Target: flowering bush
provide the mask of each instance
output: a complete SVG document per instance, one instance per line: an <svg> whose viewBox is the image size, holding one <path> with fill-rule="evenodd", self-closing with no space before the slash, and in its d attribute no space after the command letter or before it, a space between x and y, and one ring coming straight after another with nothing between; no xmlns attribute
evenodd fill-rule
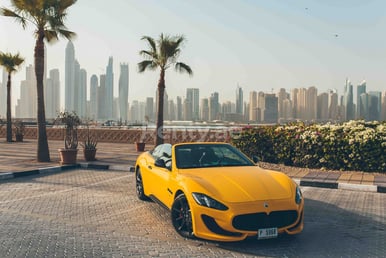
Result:
<svg viewBox="0 0 386 258"><path fill-rule="evenodd" d="M356 120L340 124L316 124L306 125L303 123L295 123L284 125L255 127L244 130L236 137L232 137L232 143L250 156L256 155L261 161L311 168L319 168L345 170L369 171L382 172L386 172L386 122L365 122L360 120Z"/></svg>

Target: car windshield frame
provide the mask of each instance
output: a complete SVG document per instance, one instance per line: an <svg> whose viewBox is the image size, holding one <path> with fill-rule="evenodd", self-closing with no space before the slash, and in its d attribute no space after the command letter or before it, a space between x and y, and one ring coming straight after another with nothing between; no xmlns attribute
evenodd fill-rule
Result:
<svg viewBox="0 0 386 258"><path fill-rule="evenodd" d="M233 146L229 144L214 144L184 144L175 146L174 152L175 158L176 167L179 169L205 168L216 167L227 167L250 166L255 166L255 164L243 153L239 150Z"/></svg>

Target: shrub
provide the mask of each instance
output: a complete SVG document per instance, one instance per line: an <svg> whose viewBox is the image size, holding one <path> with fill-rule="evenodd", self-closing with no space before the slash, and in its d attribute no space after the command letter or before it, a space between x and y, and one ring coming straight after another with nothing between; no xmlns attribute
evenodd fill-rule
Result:
<svg viewBox="0 0 386 258"><path fill-rule="evenodd" d="M258 156L262 161L311 168L320 168L340 170L353 170L386 172L386 122L368 122L357 120L348 122L341 124L316 124L306 125L303 123L293 123L285 125L265 126L244 129L237 137L232 137L232 143L248 155L252 157L254 155Z"/></svg>

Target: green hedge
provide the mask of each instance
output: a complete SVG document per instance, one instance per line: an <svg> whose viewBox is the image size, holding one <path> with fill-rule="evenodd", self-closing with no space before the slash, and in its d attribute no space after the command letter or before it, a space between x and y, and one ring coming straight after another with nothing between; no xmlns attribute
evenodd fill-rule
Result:
<svg viewBox="0 0 386 258"><path fill-rule="evenodd" d="M303 123L294 123L285 125L269 126L261 126L245 128L240 132L232 134L232 143L249 156L257 156L261 161L273 163L279 163L292 166L312 168L320 168L338 170L348 170L382 172L386 172L386 122L367 122L355 120L340 124L315 124L307 125Z"/></svg>

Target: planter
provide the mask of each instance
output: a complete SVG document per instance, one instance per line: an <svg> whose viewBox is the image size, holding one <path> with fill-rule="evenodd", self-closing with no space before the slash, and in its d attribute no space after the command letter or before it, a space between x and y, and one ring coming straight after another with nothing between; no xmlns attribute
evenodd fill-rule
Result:
<svg viewBox="0 0 386 258"><path fill-rule="evenodd" d="M83 149L84 157L85 160L88 161L94 161L97 159L95 158L97 149Z"/></svg>
<svg viewBox="0 0 386 258"><path fill-rule="evenodd" d="M59 149L60 157L61 159L60 163L63 164L76 164L77 162L77 155L78 149Z"/></svg>
<svg viewBox="0 0 386 258"><path fill-rule="evenodd" d="M136 142L136 151L139 152L143 152L145 148L145 142Z"/></svg>
<svg viewBox="0 0 386 258"><path fill-rule="evenodd" d="M16 141L17 142L23 142L23 135L21 134L17 134L15 135Z"/></svg>

